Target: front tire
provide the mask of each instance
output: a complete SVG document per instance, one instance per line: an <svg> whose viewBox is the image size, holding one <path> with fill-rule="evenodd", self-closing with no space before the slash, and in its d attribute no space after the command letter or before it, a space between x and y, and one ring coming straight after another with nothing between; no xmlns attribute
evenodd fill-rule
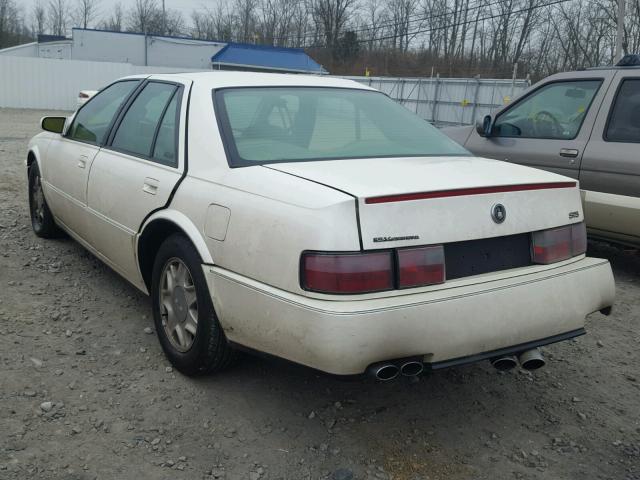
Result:
<svg viewBox="0 0 640 480"><path fill-rule="evenodd" d="M30 215L32 227L34 232L38 237L45 238L55 238L60 236L61 232L57 225L45 199L38 165L35 161L29 169L28 178Z"/></svg>
<svg viewBox="0 0 640 480"><path fill-rule="evenodd" d="M212 301L202 269L202 262L196 250L189 240L180 234L174 234L167 238L161 246L155 259L152 277L152 306L155 326L163 351L173 365L181 372L190 376L199 375L221 371L231 366L239 355L229 345L215 313Z"/></svg>

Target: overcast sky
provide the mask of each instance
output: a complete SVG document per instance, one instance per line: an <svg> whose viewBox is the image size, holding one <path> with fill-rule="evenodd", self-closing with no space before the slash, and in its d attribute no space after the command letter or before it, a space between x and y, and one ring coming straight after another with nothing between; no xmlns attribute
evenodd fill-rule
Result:
<svg viewBox="0 0 640 480"><path fill-rule="evenodd" d="M218 3L218 0L165 0L165 7L168 9L173 9L181 12L187 23L190 24L191 13L193 9L198 9L204 6L213 7ZM110 11L117 3L121 3L125 10L130 8L135 4L135 0L96 0L98 5L98 17L109 16ZM16 3L23 6L28 19L33 6L38 0L18 0ZM65 0L70 7L75 7L77 4L77 0ZM46 6L49 0L40 0L41 4ZM158 5L162 5L162 0L157 0Z"/></svg>

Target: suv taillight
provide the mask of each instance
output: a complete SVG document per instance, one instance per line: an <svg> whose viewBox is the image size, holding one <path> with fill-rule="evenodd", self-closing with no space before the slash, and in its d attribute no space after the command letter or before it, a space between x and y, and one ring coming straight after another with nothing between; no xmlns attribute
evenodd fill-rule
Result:
<svg viewBox="0 0 640 480"><path fill-rule="evenodd" d="M586 232L586 228L584 222L532 233L532 259L534 263L543 264L548 264L558 262L585 253L587 245Z"/></svg>

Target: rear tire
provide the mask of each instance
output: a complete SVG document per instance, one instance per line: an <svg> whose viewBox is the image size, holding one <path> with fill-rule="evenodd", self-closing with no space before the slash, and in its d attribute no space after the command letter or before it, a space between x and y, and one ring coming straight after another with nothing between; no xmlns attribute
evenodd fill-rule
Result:
<svg viewBox="0 0 640 480"><path fill-rule="evenodd" d="M238 352L230 347L215 313L210 293L203 272L201 259L191 242L184 235L174 234L167 238L160 247L155 259L153 268L151 293L154 321L159 340L165 354L171 363L183 374L191 376L217 372L227 369L237 360Z"/></svg>
<svg viewBox="0 0 640 480"><path fill-rule="evenodd" d="M29 169L28 180L29 193L28 194L29 200L31 224L34 232L38 237L45 238L55 238L60 236L62 232L57 225L45 199L38 165L35 161Z"/></svg>

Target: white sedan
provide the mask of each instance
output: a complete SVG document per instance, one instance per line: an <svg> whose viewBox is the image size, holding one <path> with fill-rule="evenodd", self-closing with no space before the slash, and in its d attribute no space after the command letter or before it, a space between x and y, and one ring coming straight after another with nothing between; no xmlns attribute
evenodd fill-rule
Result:
<svg viewBox="0 0 640 480"><path fill-rule="evenodd" d="M155 325L164 353L186 375L218 371L231 365L241 347L264 352L334 374L351 375L367 371L381 380L489 358L498 367L538 368L545 363L537 347L583 334L585 317L593 312L609 313L614 297L614 282L608 261L585 256L586 240L579 190L574 180L539 170L476 157L380 92L348 80L294 75L212 72L126 77L104 88L69 118L44 117L43 132L30 141L27 162L32 223L36 235L49 238L63 230L151 298Z"/></svg>
<svg viewBox="0 0 640 480"><path fill-rule="evenodd" d="M80 108L85 103L98 92L95 90L81 90L78 95L76 105L76 109Z"/></svg>

